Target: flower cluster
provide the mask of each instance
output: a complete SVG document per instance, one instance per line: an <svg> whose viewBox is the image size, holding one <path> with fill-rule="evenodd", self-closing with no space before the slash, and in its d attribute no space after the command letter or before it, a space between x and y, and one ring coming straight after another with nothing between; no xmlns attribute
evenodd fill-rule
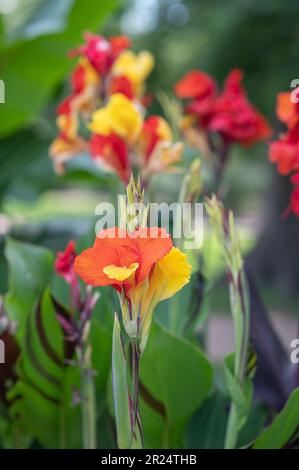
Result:
<svg viewBox="0 0 299 470"><path fill-rule="evenodd" d="M187 138L191 131L203 131L209 133L218 133L227 146L233 143L238 143L244 146L250 146L258 141L267 139L271 135L271 130L266 120L253 106L249 101L242 85L243 73L240 69L234 69L229 74L225 82L224 88L222 92L218 92L216 84L212 77L201 71L193 70L186 74L175 86L175 93L180 98L188 100L185 110L186 113L183 120L182 126Z"/></svg>
<svg viewBox="0 0 299 470"><path fill-rule="evenodd" d="M137 166L145 182L156 171L173 171L173 164L179 161L182 153L182 144L174 144L171 130L166 120L159 116L144 117L148 98L145 94L145 81L154 66L154 60L150 52L144 51L137 54L130 50L130 40L125 36L112 37L108 40L101 36L86 33L85 44L71 52L70 56L79 56L79 62L71 77L72 93L57 108L57 125L60 132L49 149L56 171L63 172L65 163L76 155L85 152L90 152L95 162L105 169L116 173L124 183L128 183L133 166ZM83 123L87 124L87 128L92 134L86 139L79 133Z"/></svg>
<svg viewBox="0 0 299 470"><path fill-rule="evenodd" d="M291 99L291 93L287 92L282 92L277 95L276 113L278 118L287 128L287 131L280 135L278 140L273 141L269 147L269 160L277 165L278 172L282 175L291 175L291 181L294 186L291 196L289 209L299 217L299 103L293 103Z"/></svg>

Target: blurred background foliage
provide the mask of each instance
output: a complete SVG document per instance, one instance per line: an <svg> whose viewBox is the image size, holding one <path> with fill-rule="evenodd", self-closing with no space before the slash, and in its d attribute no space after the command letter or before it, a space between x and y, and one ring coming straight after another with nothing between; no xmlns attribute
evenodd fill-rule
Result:
<svg viewBox="0 0 299 470"><path fill-rule="evenodd" d="M245 71L245 83L250 99L269 119L275 130L280 131L274 114L276 94L280 91L289 89L291 80L298 77L297 60L299 49L299 3L295 0L213 0L104 0L0 0L0 77L5 83L5 104L0 104L0 236L1 252L0 275L0 293L6 290L5 264L3 257L3 235L10 231L13 236L57 250L63 248L70 237L78 237L92 230L95 206L102 199L107 199L107 190L116 184L116 177L104 175L94 168L86 158L78 158L66 176L59 178L54 174L48 154L49 144L56 134L55 119L55 106L68 92L68 75L75 61L66 57L68 50L81 43L82 31L89 30L106 34L127 34L132 37L134 50L149 49L155 55L156 67L148 82L149 91L154 94L171 93L174 83L191 68L199 68L211 74L221 87L225 77L232 68L239 67ZM283 221L281 214L287 204L289 188L283 178L277 176L267 158L267 146L260 144L249 150L235 148L226 176L227 189L227 204L235 209L240 220L245 225L244 236L252 252L248 261L259 276L265 293L275 308L293 309L299 284L299 267L298 256L299 236L298 223L293 216ZM163 179L163 198L176 199L175 186L170 176ZM155 100L151 106L150 112L161 112L159 101ZM288 298L276 299L282 293L288 293ZM160 186L158 177L154 190Z"/></svg>

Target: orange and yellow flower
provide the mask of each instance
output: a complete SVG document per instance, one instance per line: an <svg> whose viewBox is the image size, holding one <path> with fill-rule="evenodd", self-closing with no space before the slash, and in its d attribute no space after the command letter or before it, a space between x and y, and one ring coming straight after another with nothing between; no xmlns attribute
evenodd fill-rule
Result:
<svg viewBox="0 0 299 470"><path fill-rule="evenodd" d="M184 286L190 280L191 267L186 260L186 256L179 249L174 247L171 238L164 229L152 228L140 228L129 234L125 231L118 228L113 228L102 231L98 234L92 247L84 251L75 259L74 268L75 273L86 283L95 286L103 286L112 285L119 293L124 323L129 336L138 338L140 342L140 348L143 352L147 340L153 311L158 302L170 298Z"/></svg>
<svg viewBox="0 0 299 470"><path fill-rule="evenodd" d="M154 66L154 60L151 53L143 51L138 54L126 49L131 45L129 39L123 36L106 38L88 33L85 36L85 44L71 52L71 56L79 56L79 62L71 77L72 93L57 107L57 126L60 132L50 147L50 155L53 160L55 169L59 174L64 171L65 163L80 153L89 152L97 164L105 170L115 172L124 183L128 183L133 166L137 166L145 183L155 172L176 171L175 164L180 160L182 152L182 143L173 145L170 127L162 117L152 116L144 121L143 115L145 110L144 82ZM85 139L80 133L80 129L86 121L90 123L86 126L92 134Z"/></svg>

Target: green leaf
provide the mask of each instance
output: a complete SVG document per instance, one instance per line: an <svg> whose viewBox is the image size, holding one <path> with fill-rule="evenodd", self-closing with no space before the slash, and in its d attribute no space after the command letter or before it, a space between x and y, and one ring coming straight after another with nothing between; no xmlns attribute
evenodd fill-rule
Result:
<svg viewBox="0 0 299 470"><path fill-rule="evenodd" d="M144 430L145 442L146 447L149 441L158 440L150 433L155 432L160 433L162 441L158 445L168 447L175 447L181 445L186 424L192 415L202 404L207 397L211 389L213 372L210 363L199 348L181 338L175 336L154 320L152 325L148 344L140 362L141 392L142 402L152 409L152 414L147 419L141 412ZM161 433L161 417L163 421L163 429ZM153 423L156 416L156 431Z"/></svg>
<svg viewBox="0 0 299 470"><path fill-rule="evenodd" d="M250 378L247 378L243 387L243 389L234 376L233 372L234 362L234 352L226 357L224 362L225 372L226 381L228 390L232 401L236 405L237 419L236 425L238 431L241 430L247 420L251 405L253 390L252 382Z"/></svg>
<svg viewBox="0 0 299 470"><path fill-rule="evenodd" d="M111 332L96 319L94 317L91 322L90 337L90 341L92 348L92 365L93 369L97 372L95 379L96 389L98 396L101 392L106 393L106 389L107 379L110 373L111 367L111 355L112 349Z"/></svg>
<svg viewBox="0 0 299 470"><path fill-rule="evenodd" d="M192 417L188 425L185 440L187 448L208 449L224 449L224 443L227 420L227 407L228 403L226 398L219 393L215 392Z"/></svg>
<svg viewBox="0 0 299 470"><path fill-rule="evenodd" d="M275 419L268 429L257 438L253 446L254 449L280 449L289 442L290 442L299 430L299 388L296 388L291 394L285 406Z"/></svg>
<svg viewBox="0 0 299 470"><path fill-rule="evenodd" d="M53 265L53 254L47 249L8 238L5 247L5 254L8 264L8 293L5 299L5 303L8 314L14 320L18 322L17 339L22 342L24 338L24 326L27 320L27 317L40 296L45 289L51 277Z"/></svg>
<svg viewBox="0 0 299 470"><path fill-rule="evenodd" d="M118 448L127 449L131 448L132 438L130 411L129 394L127 381L126 360L120 333L120 326L117 315L115 314L113 333L112 360L112 381L114 405L117 433Z"/></svg>
<svg viewBox="0 0 299 470"><path fill-rule="evenodd" d="M75 448L81 446L80 407L73 407L71 404L73 389L79 387L79 372L77 366L67 366L65 362L65 348L63 332L56 318L56 312L49 291L46 291L36 308L28 315L24 332L25 336L17 368L18 381L8 391L8 397L11 402L10 413L17 421L18 425L37 440L39 444L47 448Z"/></svg>

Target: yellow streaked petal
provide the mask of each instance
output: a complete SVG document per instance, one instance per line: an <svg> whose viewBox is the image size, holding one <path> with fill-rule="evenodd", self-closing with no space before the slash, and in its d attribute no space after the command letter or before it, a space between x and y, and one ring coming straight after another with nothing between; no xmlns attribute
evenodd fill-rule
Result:
<svg viewBox="0 0 299 470"><path fill-rule="evenodd" d="M136 263L132 263L129 267L121 267L113 265L109 265L103 268L103 272L111 279L114 279L118 281L123 281L127 279L136 271L140 264Z"/></svg>

